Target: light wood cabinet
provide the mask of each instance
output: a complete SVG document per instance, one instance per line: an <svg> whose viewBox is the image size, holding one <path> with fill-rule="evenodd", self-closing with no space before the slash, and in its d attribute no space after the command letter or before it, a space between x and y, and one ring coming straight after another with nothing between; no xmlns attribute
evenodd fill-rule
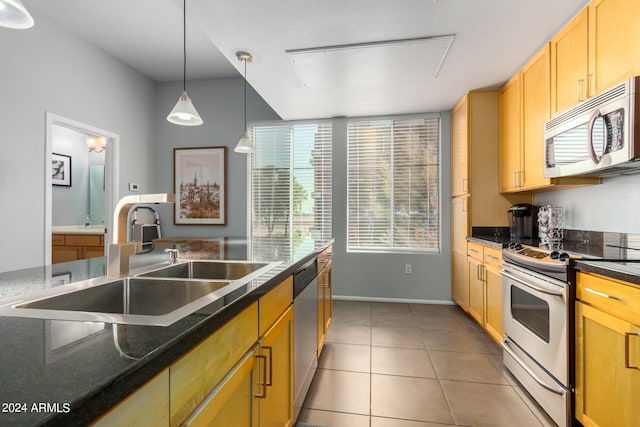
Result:
<svg viewBox="0 0 640 427"><path fill-rule="evenodd" d="M576 303L576 388L575 399L576 418L585 426L618 427L637 426L640 421L640 408L636 403L640 390L640 314L640 287L623 282L588 273L578 272L577 276Z"/></svg>
<svg viewBox="0 0 640 427"><path fill-rule="evenodd" d="M499 136L500 148L499 152L500 192L507 192L520 191L522 188L522 160L521 123L520 74L518 73L500 90L499 101Z"/></svg>
<svg viewBox="0 0 640 427"><path fill-rule="evenodd" d="M469 298L469 305L468 314L473 318L481 325L484 323L484 292L485 294L483 275L483 270L482 253L479 254L479 259L472 255L468 255L467 259L468 263ZM468 251L472 251L471 247Z"/></svg>
<svg viewBox="0 0 640 427"><path fill-rule="evenodd" d="M170 387L171 426L178 426L195 410L242 357L258 340L258 302L254 303L224 325L187 354L183 356L169 368L171 389Z"/></svg>
<svg viewBox="0 0 640 427"><path fill-rule="evenodd" d="M258 352L257 347L245 355L242 359L182 425L191 427L210 426L231 426L258 427L258 398L256 397L259 372L256 363Z"/></svg>
<svg viewBox="0 0 640 427"><path fill-rule="evenodd" d="M120 426L124 427L143 426L169 426L169 370L164 370L100 418L90 425L94 427L101 427Z"/></svg>
<svg viewBox="0 0 640 427"><path fill-rule="evenodd" d="M502 264L502 253L500 249L482 245L474 242L468 242L467 261L468 267L469 305L468 312L471 317L478 322L495 341L499 342L503 339L502 320L502 280L500 272Z"/></svg>
<svg viewBox="0 0 640 427"><path fill-rule="evenodd" d="M589 82L589 54L589 25L588 18L590 8L586 7L573 19L550 41L551 65L551 116L556 115L574 106L587 98L587 94Z"/></svg>
<svg viewBox="0 0 640 427"><path fill-rule="evenodd" d="M576 186L597 184L601 182L599 178L572 177L560 178L544 178L544 124L550 117L550 78L549 45L547 44L500 90L500 191L506 193L515 192L560 189Z"/></svg>
<svg viewBox="0 0 640 427"><path fill-rule="evenodd" d="M498 144L499 92L495 90L480 90L468 92L452 111L452 184L455 189L451 202L452 218L452 299L465 311L469 311L470 299L469 275L474 273L469 269L467 257L467 236L471 235L472 227L483 226L507 226L507 211L513 203L532 203L531 194L512 194L502 195L499 191L499 165Z"/></svg>
<svg viewBox="0 0 640 427"><path fill-rule="evenodd" d="M332 319L332 247L329 247L318 256L318 309L317 332L318 336L317 355L320 356Z"/></svg>
<svg viewBox="0 0 640 427"><path fill-rule="evenodd" d="M589 96L597 94L619 83L627 78L640 74L640 27L637 22L640 15L640 3L636 0L594 0L588 5L589 23L589 81L590 85Z"/></svg>
<svg viewBox="0 0 640 427"><path fill-rule="evenodd" d="M260 387L264 390L258 392L264 396L259 399L259 426L264 427L274 426L281 427L292 427L294 414L293 407L294 390L293 365L294 350L293 343L294 336L293 326L293 307L290 306L260 340L260 354L264 356L266 371Z"/></svg>
<svg viewBox="0 0 640 427"><path fill-rule="evenodd" d="M467 242L466 238L469 233L467 205L468 201L468 197L457 197L452 199L452 205L451 209L452 213L452 298L464 311L468 311L469 299L469 291L467 273Z"/></svg>
<svg viewBox="0 0 640 427"><path fill-rule="evenodd" d="M52 234L52 264L104 256L104 234Z"/></svg>

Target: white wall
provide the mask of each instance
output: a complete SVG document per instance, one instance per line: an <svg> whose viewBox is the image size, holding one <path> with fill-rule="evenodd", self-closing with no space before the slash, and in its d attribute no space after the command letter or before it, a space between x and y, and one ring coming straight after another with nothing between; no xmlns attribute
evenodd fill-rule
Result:
<svg viewBox="0 0 640 427"><path fill-rule="evenodd" d="M599 185L536 194L534 200L535 205L550 205L565 207L565 228L570 229L629 233L640 233L640 222L637 217L640 210L640 175L629 175L602 179L603 183Z"/></svg>
<svg viewBox="0 0 640 427"><path fill-rule="evenodd" d="M95 47L57 27L41 17L33 28L19 31L0 28L0 51L3 57L0 69L0 144L2 151L0 158L0 234L3 242L0 246L0 271L4 271L42 265L44 257L44 221L45 111L116 133L120 135L120 196L127 194L126 185L128 181L134 180L146 188L155 189L155 158L153 154L154 134L155 88L154 82Z"/></svg>
<svg viewBox="0 0 640 427"><path fill-rule="evenodd" d="M228 209L226 226L211 225L207 226L183 225L174 225L172 206L158 206L161 218L161 227L163 236L181 237L237 237L246 235L247 201L247 156L233 151L244 129L243 100L243 79L238 77L187 82L187 91L204 122L201 126L190 127L177 125L167 122L166 117L175 104L182 91L182 82L162 84L158 85L156 109L156 146L158 178L157 189L161 192L173 193L173 147L204 147L227 146L227 199ZM248 85L247 90L247 117L249 121L269 121L281 119L267 103ZM141 192L147 192L147 188L141 188Z"/></svg>

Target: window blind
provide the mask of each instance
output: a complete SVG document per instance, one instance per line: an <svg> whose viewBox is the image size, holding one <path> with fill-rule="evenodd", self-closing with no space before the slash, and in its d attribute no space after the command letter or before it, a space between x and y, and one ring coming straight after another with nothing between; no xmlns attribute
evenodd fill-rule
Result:
<svg viewBox="0 0 640 427"><path fill-rule="evenodd" d="M440 233L440 117L428 117L419 119L350 121L347 125L348 166L347 201L347 251L410 252L439 252Z"/></svg>
<svg viewBox="0 0 640 427"><path fill-rule="evenodd" d="M331 164L332 126L328 121L317 123L291 123L272 125L252 125L252 136L255 148L250 161L250 176L249 189L251 206L249 219L250 227L250 236L254 244L253 255L259 255L266 260L279 260L295 258L297 251L303 252L318 245L332 237L331 219L331 194L332 186Z"/></svg>

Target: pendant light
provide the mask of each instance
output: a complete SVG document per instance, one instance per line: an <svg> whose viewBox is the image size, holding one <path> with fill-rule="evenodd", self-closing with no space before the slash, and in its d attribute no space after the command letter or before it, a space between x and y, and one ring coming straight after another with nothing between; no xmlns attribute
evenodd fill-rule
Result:
<svg viewBox="0 0 640 427"><path fill-rule="evenodd" d="M175 124L185 126L194 126L201 125L203 121L193 105L186 91L186 0L183 0L183 91L178 101L167 118L168 121Z"/></svg>
<svg viewBox="0 0 640 427"><path fill-rule="evenodd" d="M246 77L247 75L247 63L252 62L253 58L251 54L246 52L241 51L236 53L236 55L239 60L244 62L244 121L245 129L239 141L234 150L236 152L246 154L253 152L254 148L254 144L251 140L247 124L247 99L246 101L247 81Z"/></svg>
<svg viewBox="0 0 640 427"><path fill-rule="evenodd" d="M0 27L4 27L14 29L26 29L31 28L34 24L34 20L20 0L0 0Z"/></svg>

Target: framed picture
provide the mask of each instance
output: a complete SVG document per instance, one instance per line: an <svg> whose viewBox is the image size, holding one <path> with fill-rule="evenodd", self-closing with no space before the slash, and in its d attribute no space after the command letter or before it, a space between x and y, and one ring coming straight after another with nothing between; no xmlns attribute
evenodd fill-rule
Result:
<svg viewBox="0 0 640 427"><path fill-rule="evenodd" d="M175 197L174 224L179 225L226 225L227 208L226 185L226 155L227 147L195 147L193 148L174 148L174 191Z"/></svg>
<svg viewBox="0 0 640 427"><path fill-rule="evenodd" d="M52 184L58 186L62 186L71 187L71 156L63 155L62 154L52 153Z"/></svg>

